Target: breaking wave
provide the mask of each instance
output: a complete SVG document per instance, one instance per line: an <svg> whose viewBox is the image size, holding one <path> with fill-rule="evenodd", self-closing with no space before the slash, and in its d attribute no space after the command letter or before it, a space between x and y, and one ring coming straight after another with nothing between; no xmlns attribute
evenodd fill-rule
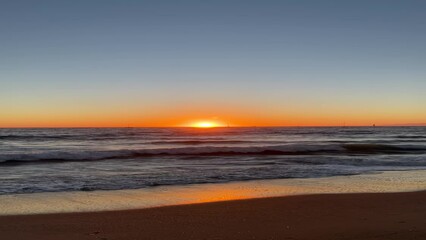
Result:
<svg viewBox="0 0 426 240"><path fill-rule="evenodd" d="M78 161L108 160L115 159L126 159L150 157L172 156L231 156L254 155L351 155L362 154L366 155L375 154L422 154L426 153L426 146L420 145L395 145L373 144L326 144L312 145L293 144L291 145L269 146L255 147L213 147L209 146L201 147L187 147L173 148L151 149L130 149L107 151L92 151L70 152L57 151L25 154L0 154L0 165L15 165L28 163L43 162L50 163L55 162Z"/></svg>

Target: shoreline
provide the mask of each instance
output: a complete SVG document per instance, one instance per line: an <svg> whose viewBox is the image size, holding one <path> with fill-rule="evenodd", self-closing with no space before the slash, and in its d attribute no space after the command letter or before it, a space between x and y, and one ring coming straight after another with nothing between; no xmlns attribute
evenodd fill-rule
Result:
<svg viewBox="0 0 426 240"><path fill-rule="evenodd" d="M361 239L374 240L426 239L426 226L424 222L426 215L426 190L422 192L322 194L236 200L130 210L76 213L63 213L32 215L0 216L0 235L3 240L22 239L71 239L101 239L105 240L120 239L232 239L280 239L357 240Z"/></svg>
<svg viewBox="0 0 426 240"><path fill-rule="evenodd" d="M166 186L129 190L96 191L90 192L62 192L44 193L0 195L0 216L72 213L114 211L143 209L170 206L229 201L247 199L256 199L302 195L357 193L381 193L414 192L426 190L426 170L411 170L407 171L387 171L357 175L316 178L261 180L238 182L173 186Z"/></svg>

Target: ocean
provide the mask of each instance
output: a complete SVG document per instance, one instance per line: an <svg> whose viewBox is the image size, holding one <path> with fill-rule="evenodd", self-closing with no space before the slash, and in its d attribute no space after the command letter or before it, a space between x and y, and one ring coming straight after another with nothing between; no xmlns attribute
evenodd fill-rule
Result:
<svg viewBox="0 0 426 240"><path fill-rule="evenodd" d="M268 179L301 178L312 178L370 173L378 171L415 170L426 169L426 127L268 127L236 128L232 127L203 129L195 128L73 128L51 129L0 129L0 194L108 190L147 188L164 185L180 185Z"/></svg>

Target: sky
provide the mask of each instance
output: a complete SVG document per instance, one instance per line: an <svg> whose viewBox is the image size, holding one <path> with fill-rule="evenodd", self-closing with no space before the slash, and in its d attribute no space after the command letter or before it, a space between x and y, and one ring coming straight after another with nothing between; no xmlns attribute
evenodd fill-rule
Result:
<svg viewBox="0 0 426 240"><path fill-rule="evenodd" d="M426 1L359 0L355 1L259 0L171 1L115 0L63 0L41 1L2 0L0 10L0 127L147 127L184 126L197 121L213 121L234 126L320 126L417 124L426 122Z"/></svg>

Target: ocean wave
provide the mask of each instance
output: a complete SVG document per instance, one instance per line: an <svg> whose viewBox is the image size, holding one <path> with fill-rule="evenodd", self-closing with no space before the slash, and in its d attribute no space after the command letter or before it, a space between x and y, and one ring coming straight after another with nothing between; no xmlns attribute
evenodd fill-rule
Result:
<svg viewBox="0 0 426 240"><path fill-rule="evenodd" d="M395 136L395 138L400 139L426 139L426 135L397 135L399 136Z"/></svg>
<svg viewBox="0 0 426 240"><path fill-rule="evenodd" d="M410 153L414 153L425 152L426 150L426 146L422 145L396 145L376 144L346 144L342 145L348 152L353 153L367 154L368 153L377 153L375 154L382 153L390 154L394 153L399 154Z"/></svg>
<svg viewBox="0 0 426 240"><path fill-rule="evenodd" d="M64 135L55 135L51 136L39 135L0 135L0 140L22 140L47 139L63 139L76 138L76 136Z"/></svg>
<svg viewBox="0 0 426 240"><path fill-rule="evenodd" d="M172 140L156 141L148 142L151 144L158 144L162 145L167 144L178 144L187 145L206 144L233 144L252 143L258 143L258 141L242 140L219 140L215 139L213 140ZM270 142L272 141L267 141Z"/></svg>
<svg viewBox="0 0 426 240"><path fill-rule="evenodd" d="M297 144L290 144L288 145L253 147L214 147L210 146L202 147L189 147L173 148L151 149L135 149L137 150L128 149L108 151L95 151L65 152L61 151L21 154L0 154L0 165L14 165L35 162L43 162L48 163L70 161L86 161L99 160L126 159L163 156L224 156L259 155L324 155L329 154L333 155L364 154L426 154L426 146L422 145L395 145L373 144L330 144L326 145L322 144L315 145Z"/></svg>
<svg viewBox="0 0 426 240"><path fill-rule="evenodd" d="M45 140L49 141L50 140L81 140L102 139L116 139L121 138L121 137L115 134L109 134L87 135L83 135L85 134L77 135L70 135L66 134L62 135L15 135L11 134L13 135L0 135L0 140L11 140L24 141Z"/></svg>

